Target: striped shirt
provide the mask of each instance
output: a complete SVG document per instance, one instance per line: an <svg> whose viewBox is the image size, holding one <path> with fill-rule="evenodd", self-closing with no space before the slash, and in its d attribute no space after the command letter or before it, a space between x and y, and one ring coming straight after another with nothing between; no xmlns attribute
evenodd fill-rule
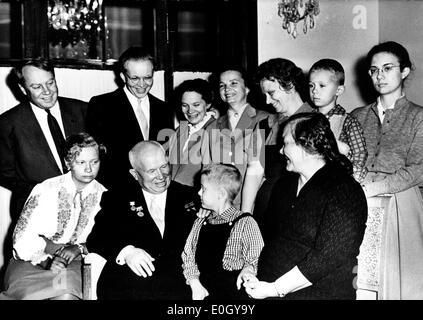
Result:
<svg viewBox="0 0 423 320"><path fill-rule="evenodd" d="M341 131L340 136L335 138L345 143L349 146L350 150L347 157L351 162L353 167L353 176L358 182L362 182L364 180L366 173L365 165L367 158L368 153L364 136L363 130L360 124L356 118L346 112L344 108L338 104L328 112L325 116L329 119L335 115L346 116Z"/></svg>
<svg viewBox="0 0 423 320"><path fill-rule="evenodd" d="M223 269L229 271L240 270L246 266L252 266L256 273L259 256L264 245L260 230L256 222L253 217L249 216L237 221L232 228L227 242L223 258ZM199 234L205 220L211 224L219 224L228 223L244 213L231 206L230 208L220 214L212 214L205 218L197 218L187 239L185 247L182 254L183 266L183 272L188 284L191 279L199 278L200 272L196 263L195 258Z"/></svg>

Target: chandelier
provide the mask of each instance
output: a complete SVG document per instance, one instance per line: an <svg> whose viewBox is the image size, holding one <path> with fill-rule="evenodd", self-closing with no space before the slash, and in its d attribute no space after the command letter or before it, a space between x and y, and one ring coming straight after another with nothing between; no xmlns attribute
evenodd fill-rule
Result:
<svg viewBox="0 0 423 320"><path fill-rule="evenodd" d="M278 7L278 15L283 19L282 24L283 29L287 30L288 34L291 34L294 39L297 37L297 24L299 21L304 20L303 27L303 31L306 35L308 28L313 29L315 24L314 18L319 14L319 0L279 0Z"/></svg>
<svg viewBox="0 0 423 320"><path fill-rule="evenodd" d="M48 0L48 12L47 12L49 24L48 31L48 36L50 45L55 46L59 45L65 48L72 48L75 53L67 57L81 56L75 50L83 51L81 57L87 58L97 58L98 55L96 45L101 38L105 22L105 17L103 16L102 7L103 0Z"/></svg>

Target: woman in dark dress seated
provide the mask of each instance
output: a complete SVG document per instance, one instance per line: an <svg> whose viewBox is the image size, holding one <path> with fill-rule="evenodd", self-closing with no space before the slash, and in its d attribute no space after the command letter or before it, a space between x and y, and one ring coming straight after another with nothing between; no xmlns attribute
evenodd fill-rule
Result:
<svg viewBox="0 0 423 320"><path fill-rule="evenodd" d="M361 187L351 175L353 166L339 151L328 121L321 113L303 113L291 116L283 130L283 146L281 150L286 159L288 175L278 181L273 188L262 231L265 245L259 259L257 278L251 274L243 276L243 284L248 295L256 299L275 297L291 299L355 299L355 290L353 286L353 269L357 262L357 257L363 237L367 215L367 207L365 195Z"/></svg>

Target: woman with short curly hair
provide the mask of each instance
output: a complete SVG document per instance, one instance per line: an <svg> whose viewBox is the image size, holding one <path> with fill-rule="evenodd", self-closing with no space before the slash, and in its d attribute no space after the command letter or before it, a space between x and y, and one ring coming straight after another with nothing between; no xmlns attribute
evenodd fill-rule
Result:
<svg viewBox="0 0 423 320"><path fill-rule="evenodd" d="M265 131L265 167L264 180L257 194L254 211L255 217L260 221L267 207L272 186L285 171L284 166L284 160L280 155L281 144L279 131L285 121L291 116L295 114L307 112L312 112L313 108L305 101L308 96L308 83L305 75L302 69L295 65L295 63L287 59L279 58L275 58L262 63L258 68L255 77L256 81L260 84L261 89L266 98L266 103L272 105L276 113L263 120L259 124L259 128Z"/></svg>

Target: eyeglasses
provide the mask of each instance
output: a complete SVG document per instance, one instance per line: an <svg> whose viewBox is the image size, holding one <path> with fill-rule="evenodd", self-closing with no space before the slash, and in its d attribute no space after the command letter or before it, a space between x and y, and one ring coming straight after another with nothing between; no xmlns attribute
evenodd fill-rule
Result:
<svg viewBox="0 0 423 320"><path fill-rule="evenodd" d="M125 75L127 79L130 83L135 85L136 84L140 82L140 80L148 84L151 84L153 81L153 76L141 77L131 77L125 73Z"/></svg>
<svg viewBox="0 0 423 320"><path fill-rule="evenodd" d="M382 68L375 67L371 67L368 71L369 75L373 77L374 76L378 75L381 71L384 74L390 73L393 69L393 68L400 67L399 65L387 64L385 65L383 65Z"/></svg>

